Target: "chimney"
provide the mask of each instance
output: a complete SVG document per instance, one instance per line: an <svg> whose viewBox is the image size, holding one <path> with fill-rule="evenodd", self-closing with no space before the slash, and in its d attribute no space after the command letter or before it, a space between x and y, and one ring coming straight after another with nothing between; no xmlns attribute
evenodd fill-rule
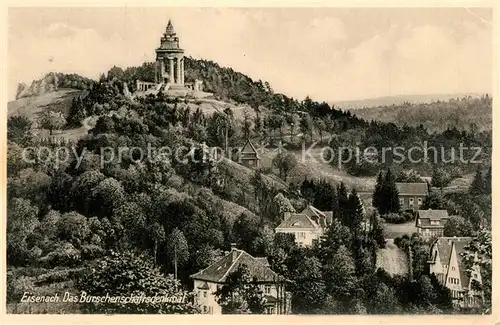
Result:
<svg viewBox="0 0 500 325"><path fill-rule="evenodd" d="M232 243L230 244L231 246L231 251L237 250L236 249L237 244L236 243Z"/></svg>

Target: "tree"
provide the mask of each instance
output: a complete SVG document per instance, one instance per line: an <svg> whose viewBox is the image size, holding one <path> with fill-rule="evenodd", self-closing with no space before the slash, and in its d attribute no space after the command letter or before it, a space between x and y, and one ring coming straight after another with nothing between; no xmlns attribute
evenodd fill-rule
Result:
<svg viewBox="0 0 500 325"><path fill-rule="evenodd" d="M372 203L373 207L378 208L382 203L382 197L381 199L383 184L384 180L382 171L380 171L377 177L375 188L372 197Z"/></svg>
<svg viewBox="0 0 500 325"><path fill-rule="evenodd" d="M80 127L82 124L82 122L85 118L85 107L83 106L83 102L81 98L79 96L78 98L74 98L71 105L68 113L67 122L68 126L76 127Z"/></svg>
<svg viewBox="0 0 500 325"><path fill-rule="evenodd" d="M355 234L359 233L361 224L362 224L364 217L364 209L356 190L353 188L349 196L348 200L349 212L343 217L344 221L344 224L348 226L353 233Z"/></svg>
<svg viewBox="0 0 500 325"><path fill-rule="evenodd" d="M273 160L273 164L279 171L279 176L285 180L286 181L290 171L292 171L297 165L297 161L295 157L292 153L282 152L278 153Z"/></svg>
<svg viewBox="0 0 500 325"><path fill-rule="evenodd" d="M70 212L62 215L58 223L59 238L67 241L77 248L81 247L86 238L90 235L90 229L86 217L78 213L74 212Z"/></svg>
<svg viewBox="0 0 500 325"><path fill-rule="evenodd" d="M29 143L32 137L31 130L32 123L30 119L24 116L13 116L8 119L7 126L7 139L21 145L25 145Z"/></svg>
<svg viewBox="0 0 500 325"><path fill-rule="evenodd" d="M303 134L303 136L306 140L307 138L308 135L311 142L312 141L313 131L313 124L312 119L309 114L304 114L301 119L300 122L300 129Z"/></svg>
<svg viewBox="0 0 500 325"><path fill-rule="evenodd" d="M98 183L98 185L91 190L91 194L89 198L88 211L92 214L102 217L106 217L110 218L114 215L114 211L125 202L125 193L123 187L120 182L113 178L107 178Z"/></svg>
<svg viewBox="0 0 500 325"><path fill-rule="evenodd" d="M350 246L352 239L352 235L348 227L344 225L337 219L333 219L331 223L326 230L325 234L321 237L320 244L320 248L318 256L320 256L322 260L326 260L331 259L341 246Z"/></svg>
<svg viewBox="0 0 500 325"><path fill-rule="evenodd" d="M66 173L60 170L57 170L51 180L47 193L47 198L48 202L52 205L52 208L56 210L69 211L71 204L71 191L72 177Z"/></svg>
<svg viewBox="0 0 500 325"><path fill-rule="evenodd" d="M424 210L431 209L436 210L443 209L444 207L444 202L442 196L435 193L431 193L425 197L422 204L421 209Z"/></svg>
<svg viewBox="0 0 500 325"><path fill-rule="evenodd" d="M370 227L369 238L375 242L376 243L376 247L380 248L384 248L386 243L383 226L382 226L380 218L377 216L375 212L374 212L370 220Z"/></svg>
<svg viewBox="0 0 500 325"><path fill-rule="evenodd" d="M153 222L149 227L149 231L150 235L153 240L154 244L153 251L154 261L154 265L157 265L158 247L159 243L163 242L165 239L165 232L163 227L157 222ZM175 274L175 278L177 278L177 271Z"/></svg>
<svg viewBox="0 0 500 325"><path fill-rule="evenodd" d="M9 203L7 210L7 263L10 265L25 265L30 259L30 254L26 240L40 224L37 217L39 211L37 207L33 205L29 200L18 198L14 198Z"/></svg>
<svg viewBox="0 0 500 325"><path fill-rule="evenodd" d="M487 186L484 179L480 168L476 169L476 173L472 183L471 184L469 188L469 194L474 195L489 194L487 193L486 192Z"/></svg>
<svg viewBox="0 0 500 325"><path fill-rule="evenodd" d="M51 135L53 134L53 130L58 130L62 128L66 124L66 120L64 116L61 112L56 112L51 110L47 110L42 113L42 114L40 122L41 127L49 130Z"/></svg>
<svg viewBox="0 0 500 325"><path fill-rule="evenodd" d="M466 236L464 237L472 236L473 228L472 224L467 220L460 216L451 216L444 226L443 235L447 237L461 237Z"/></svg>
<svg viewBox="0 0 500 325"><path fill-rule="evenodd" d="M356 278L355 275L355 263L351 253L345 245L341 245L331 258L325 261L324 270L324 277L329 280L326 284L326 291L334 296L337 300L342 301L348 298L355 287Z"/></svg>
<svg viewBox="0 0 500 325"><path fill-rule="evenodd" d="M375 294L371 297L368 300L367 306L370 314L396 314L401 312L401 305L400 307L395 290L382 282L377 284L376 287Z"/></svg>
<svg viewBox="0 0 500 325"><path fill-rule="evenodd" d="M315 118L315 123L316 129L317 129L320 136L320 141L322 144L323 140L323 137L324 133L327 129L326 125L323 119L319 118L317 118L316 120Z"/></svg>
<svg viewBox="0 0 500 325"><path fill-rule="evenodd" d="M380 215L391 213L397 213L400 211L399 194L395 183L395 179L390 169L388 169L384 178L380 172L376 184L375 190L372 197L372 201L374 205L377 209Z"/></svg>
<svg viewBox="0 0 500 325"><path fill-rule="evenodd" d="M170 259L174 266L174 278L177 279L177 271L178 267L186 263L189 257L189 249L188 244L184 235L178 228L175 228L169 236L167 242L167 253Z"/></svg>
<svg viewBox="0 0 500 325"><path fill-rule="evenodd" d="M482 308L482 312L491 313L492 301L492 237L491 230L485 229L481 229L469 244L464 247L464 251L461 253L461 257L466 268L466 272L471 278L473 290L480 293L480 296L484 297ZM481 282L478 281L471 277L472 272L476 272L479 270L481 277Z"/></svg>
<svg viewBox="0 0 500 325"><path fill-rule="evenodd" d="M256 279L252 278L246 265L242 264L233 272L228 275L225 282L215 293L216 298L218 303L221 307L223 314L246 314L250 313L255 314L263 314L265 310L265 301L263 295L256 282Z"/></svg>
<svg viewBox="0 0 500 325"><path fill-rule="evenodd" d="M431 184L432 186L440 188L442 194L444 187L448 186L451 181L450 175L442 168L436 167L433 171L431 180Z"/></svg>
<svg viewBox="0 0 500 325"><path fill-rule="evenodd" d="M290 202L290 200L285 197L282 193L278 193L274 198L273 203L276 217L275 220L280 222L284 220L285 216L285 213L295 213L295 209L294 208Z"/></svg>
<svg viewBox="0 0 500 325"><path fill-rule="evenodd" d="M346 212L349 208L348 199L348 194L347 189L344 183L342 182L338 185L337 189L338 201L338 209L339 213L338 217L342 217Z"/></svg>
<svg viewBox="0 0 500 325"><path fill-rule="evenodd" d="M484 193L490 195L491 195L492 191L492 170L491 165L488 169L484 182L485 184L485 189Z"/></svg>
<svg viewBox="0 0 500 325"><path fill-rule="evenodd" d="M423 182L419 174L416 170L411 170L407 172L403 171L400 171L396 176L396 182L407 183L419 183Z"/></svg>
<svg viewBox="0 0 500 325"><path fill-rule="evenodd" d="M391 213L389 212L398 213L400 210L399 193L395 183L394 176L389 168L385 176L383 189L382 189L384 201L384 205L383 209L385 209L385 213Z"/></svg>
<svg viewBox="0 0 500 325"><path fill-rule="evenodd" d="M110 255L103 258L92 268L87 269L85 273L76 280L76 287L88 296L104 296L108 295L112 297L118 296L122 298L114 302L92 302L83 304L86 312L90 313L113 314L121 313L130 314L142 314L146 313L163 314L195 314L201 312L193 303L194 293L185 291L178 280L171 275L165 276L147 257L129 252L118 253L113 251ZM123 298L131 296L146 296L144 301L126 302ZM172 297L178 301L161 301L163 297ZM161 297L157 299L150 299L153 297Z"/></svg>
<svg viewBox="0 0 500 325"><path fill-rule="evenodd" d="M295 251L296 257L291 259L290 264L293 265L293 270L291 278L294 278L294 285L292 289L292 310L294 314L312 314L320 312L323 308L326 300L325 283L322 274L322 265L318 258L305 256L301 251Z"/></svg>
<svg viewBox="0 0 500 325"><path fill-rule="evenodd" d="M250 215L243 213L234 221L232 229L232 236L239 247L251 254L255 253L254 250L254 240L259 236L260 230L259 224L258 220Z"/></svg>
<svg viewBox="0 0 500 325"><path fill-rule="evenodd" d="M245 138L249 138L250 136L250 132L252 128L252 123L250 118L250 114L248 110L249 109L245 107L243 110L243 118L242 125L243 133Z"/></svg>

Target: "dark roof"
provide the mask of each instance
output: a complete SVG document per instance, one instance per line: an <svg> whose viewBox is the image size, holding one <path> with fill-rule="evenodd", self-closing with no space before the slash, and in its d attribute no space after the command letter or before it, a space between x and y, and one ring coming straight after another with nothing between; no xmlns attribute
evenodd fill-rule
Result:
<svg viewBox="0 0 500 325"><path fill-rule="evenodd" d="M248 155L252 155L254 157L260 158L259 157L257 150L250 140L249 138L246 143L242 148L240 152L242 158L248 156Z"/></svg>
<svg viewBox="0 0 500 325"><path fill-rule="evenodd" d="M449 265L452 250L452 246L454 245L457 256L461 280L460 280L463 287L468 287L470 279L466 271L466 268L463 263L463 260L460 255L463 251L465 246L471 243L472 237L440 237L433 243L437 246L441 263L444 264Z"/></svg>
<svg viewBox="0 0 500 325"><path fill-rule="evenodd" d="M324 228L328 225L332 223L333 215L333 211L321 211L313 206L309 205L300 213L305 214L312 219L315 223Z"/></svg>
<svg viewBox="0 0 500 325"><path fill-rule="evenodd" d="M437 210L430 209L426 210L418 210L419 217L422 219L424 218L426 219L437 220L450 218L449 217L447 210Z"/></svg>
<svg viewBox="0 0 500 325"><path fill-rule="evenodd" d="M281 229L285 228L288 229L292 228L301 229L315 229L319 228L319 225L314 222L310 217L303 213L294 213L296 214L292 214L281 223L276 229Z"/></svg>
<svg viewBox="0 0 500 325"><path fill-rule="evenodd" d="M400 195L419 195L426 196L428 193L428 188L427 183L396 183L396 186Z"/></svg>
<svg viewBox="0 0 500 325"><path fill-rule="evenodd" d="M279 279L284 280L282 277L263 264L262 260L257 259L246 252L238 249L234 249L225 256L206 268L190 276L193 279L202 280L219 283L224 283L229 274L237 270L240 266L245 265L247 266L249 273L252 278L256 278L257 282L273 282Z"/></svg>
<svg viewBox="0 0 500 325"><path fill-rule="evenodd" d="M450 218L449 217L447 210L435 210L430 209L426 210L418 210L417 221L417 227L418 225L418 220L420 220L420 227L431 228L440 228L444 227L444 222L442 221L446 221ZM439 225L431 225L431 221L440 221Z"/></svg>

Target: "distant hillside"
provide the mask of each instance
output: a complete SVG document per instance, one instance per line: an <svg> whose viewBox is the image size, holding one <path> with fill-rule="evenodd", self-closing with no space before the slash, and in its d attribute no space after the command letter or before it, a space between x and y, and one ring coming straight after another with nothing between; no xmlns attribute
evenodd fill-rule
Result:
<svg viewBox="0 0 500 325"><path fill-rule="evenodd" d="M30 86L23 83L19 83L16 94L16 99L37 96L56 91L60 89L69 88L74 89L85 90L89 89L94 82L93 80L76 74L67 74L50 72L40 79L38 80L33 80Z"/></svg>
<svg viewBox="0 0 500 325"><path fill-rule="evenodd" d="M387 96L357 100L339 101L330 102L330 104L338 108L344 109L355 110L363 108L369 108L381 106L400 105L404 103L429 103L439 101L447 101L454 98L459 98L469 96L473 98L481 97L484 94L476 93L462 93L458 94L432 94L410 95Z"/></svg>
<svg viewBox="0 0 500 325"><path fill-rule="evenodd" d="M395 104L372 107L368 108L352 109L351 112L355 113L358 117L368 121L373 120L387 123L391 122L400 125L417 126L422 125L427 129L431 131L441 132L449 128L456 128L459 130L475 131L492 130L492 98L488 95L482 96L466 96L458 98L452 98L446 101L440 100L428 103L406 103L395 105Z"/></svg>

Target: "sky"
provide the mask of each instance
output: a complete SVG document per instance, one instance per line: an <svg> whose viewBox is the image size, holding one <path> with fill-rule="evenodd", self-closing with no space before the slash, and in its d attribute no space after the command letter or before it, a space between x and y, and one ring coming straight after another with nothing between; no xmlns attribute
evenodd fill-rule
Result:
<svg viewBox="0 0 500 325"><path fill-rule="evenodd" d="M95 78L115 65L124 68L155 60L155 50L170 18L186 55L209 60L246 74L255 80L269 81L274 90L301 100L307 95L316 100L338 101L410 94L441 94L482 92L492 93L492 10L484 8L308 8L148 8L10 8L8 12L8 89L10 99L14 99L18 82L30 83L50 71L73 73Z"/></svg>

